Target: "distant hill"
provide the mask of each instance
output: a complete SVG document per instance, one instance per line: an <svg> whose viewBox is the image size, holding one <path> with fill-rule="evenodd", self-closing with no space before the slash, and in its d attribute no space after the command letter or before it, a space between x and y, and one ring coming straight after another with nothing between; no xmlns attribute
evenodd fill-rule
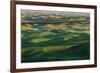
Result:
<svg viewBox="0 0 100 73"><path fill-rule="evenodd" d="M57 14L69 16L84 16L89 17L90 15L90 13L86 12L74 12L62 11L53 11L41 10L27 10L23 9L22 11L21 9L22 14L31 14L29 15L34 14Z"/></svg>

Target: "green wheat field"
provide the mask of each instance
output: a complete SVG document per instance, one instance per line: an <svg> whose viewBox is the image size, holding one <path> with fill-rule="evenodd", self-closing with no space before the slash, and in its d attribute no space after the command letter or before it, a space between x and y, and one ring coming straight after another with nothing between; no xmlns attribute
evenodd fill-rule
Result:
<svg viewBox="0 0 100 73"><path fill-rule="evenodd" d="M85 60L90 59L90 14L88 13L78 12L74 12L56 11L50 11L30 10L26 10L22 9L21 12L21 46L21 62L23 63L36 62L40 62L57 61L66 61L81 60Z"/></svg>

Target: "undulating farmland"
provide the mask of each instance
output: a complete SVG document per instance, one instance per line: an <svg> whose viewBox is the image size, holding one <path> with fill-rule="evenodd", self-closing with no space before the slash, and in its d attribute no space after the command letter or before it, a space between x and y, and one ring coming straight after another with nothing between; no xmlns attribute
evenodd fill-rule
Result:
<svg viewBox="0 0 100 73"><path fill-rule="evenodd" d="M21 10L21 46L21 61L25 63L30 62L37 62L54 61L60 61L83 60L90 59L90 24L90 14L88 13L72 12L58 11L60 12L54 11L41 11L25 10Z"/></svg>

